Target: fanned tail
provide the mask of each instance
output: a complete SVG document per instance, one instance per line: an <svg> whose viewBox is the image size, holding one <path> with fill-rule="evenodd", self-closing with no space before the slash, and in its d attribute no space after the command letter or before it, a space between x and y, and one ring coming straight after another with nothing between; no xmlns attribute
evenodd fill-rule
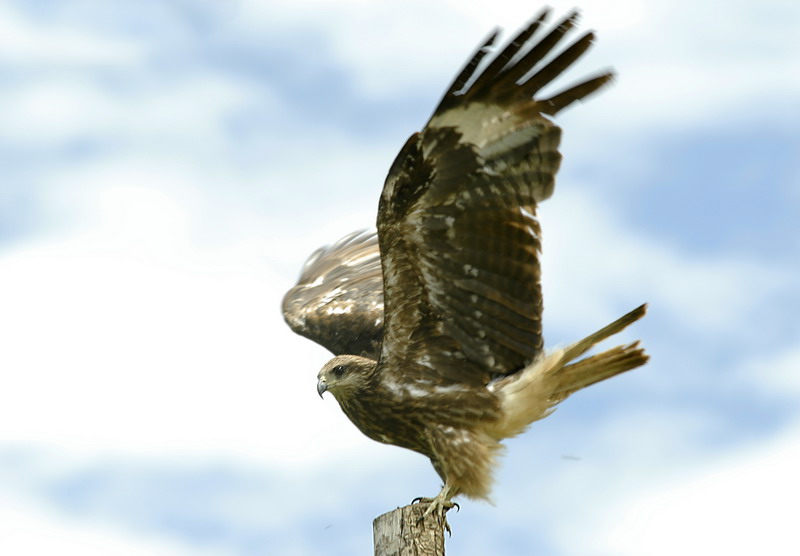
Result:
<svg viewBox="0 0 800 556"><path fill-rule="evenodd" d="M575 361L596 344L621 331L644 316L646 312L646 305L642 305L598 331L564 349L554 351L536 361L519 373L499 380L490 387L497 392L502 401L503 417L486 431L491 435L499 439L511 437L521 433L533 422L549 415L556 405L578 390L645 364L650 359L638 342L617 346L597 354Z"/></svg>
<svg viewBox="0 0 800 556"><path fill-rule="evenodd" d="M558 403L576 391L626 371L642 366L648 361L649 357L639 345L639 341L623 346L618 346L574 363L569 363L579 357L599 342L621 331L644 316L646 312L646 305L642 305L600 330L566 348L563 352L561 359L552 372L556 373L556 386L553 391L553 402Z"/></svg>

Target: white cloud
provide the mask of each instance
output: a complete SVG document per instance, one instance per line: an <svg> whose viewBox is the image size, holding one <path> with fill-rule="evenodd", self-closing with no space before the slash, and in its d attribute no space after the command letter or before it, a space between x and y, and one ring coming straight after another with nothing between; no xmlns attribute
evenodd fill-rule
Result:
<svg viewBox="0 0 800 556"><path fill-rule="evenodd" d="M118 556L150 556L154 554L169 554L175 556L207 553L194 547L190 550L178 544L166 540L127 534L108 527L89 526L44 512L37 508L5 503L0 506L0 552L17 556L39 556L43 554L79 554L83 556L104 556L111 554Z"/></svg>
<svg viewBox="0 0 800 556"><path fill-rule="evenodd" d="M800 428L794 427L780 437L706 463L703 467L656 492L630 499L620 506L610 508L602 514L607 516L598 523L592 544L586 543L578 551L583 554L651 554L655 556L680 553L697 554L722 553L731 555L761 553L789 556L797 551L797 541L795 532L796 502L800 496L800 484L796 479L800 456L797 440ZM573 538L569 546L574 550L574 542L584 540Z"/></svg>
<svg viewBox="0 0 800 556"><path fill-rule="evenodd" d="M141 45L133 41L112 37L101 31L91 34L64 27L59 21L47 20L31 21L20 12L5 4L0 7L0 61L22 66L36 65L42 67L54 68L65 64L74 65L105 65L126 64L139 60L146 52Z"/></svg>
<svg viewBox="0 0 800 556"><path fill-rule="evenodd" d="M263 258L264 251L227 245L220 251L198 249L187 241L190 217L163 192L130 188L107 188L100 202L108 225L89 234L44 244L28 245L0 256L0 336L5 347L0 353L0 367L4 369L0 394L0 441L59 445L86 453L119 452L233 454L280 466L323 465L326 459L349 455L349 446L365 443L333 403L322 403L315 393L315 374L329 356L326 351L293 334L281 320L280 297L291 284L289 277L277 275Z"/></svg>
<svg viewBox="0 0 800 556"><path fill-rule="evenodd" d="M585 402L587 394L578 394L548 420L536 424L528 434L511 442L496 490L496 508L467 502L455 519L467 522L464 527L457 525L449 548L468 551L473 544L472 522L498 532L492 542L512 543L503 553L530 553L543 542L549 553L571 555L709 553L752 554L761 541L767 553L794 554L793 505L800 492L795 476L800 454L796 440L800 431L797 413L778 433L765 433L759 439L723 442L724 431L736 425L710 407L654 403L644 398L614 401L619 410L608 417L577 419L567 417ZM740 410L756 419L753 406ZM574 460L559 459L562 454L574 456ZM616 386L607 384L601 388L612 389Z"/></svg>
<svg viewBox="0 0 800 556"><path fill-rule="evenodd" d="M184 268L114 252L52 247L4 261L2 283L4 314L1 327L5 345L1 366L6 369L0 413L2 436L7 441L63 443L94 450L231 450L260 453L269 459L286 460L313 458L336 438L314 433L314 419L319 419L322 408L314 394L314 370L325 357L312 357L279 321L278 300L264 285L278 281L264 268L255 273L226 261L184 261ZM297 428L275 426L287 414L311 436L299 435ZM287 354L298 360L292 365Z"/></svg>
<svg viewBox="0 0 800 556"><path fill-rule="evenodd" d="M543 282L548 308L558 321L605 324L610 317L615 318L619 306L632 308L643 302L650 302L651 310L666 317L683 328L720 334L741 331L741 325L775 288L790 282L782 269L767 267L762 263L742 259L738 254L692 255L620 223L613 207L606 197L590 194L588 188L579 189L570 184L571 188L563 187L538 210L543 232Z"/></svg>
<svg viewBox="0 0 800 556"><path fill-rule="evenodd" d="M177 140L180 144L197 143L199 138L208 141L221 139L223 119L242 106L254 101L254 96L242 85L230 80L222 80L212 75L189 75L176 84L151 83L139 92L120 95L118 91L108 90L99 82L87 77L45 74L38 77L27 78L25 84L0 93L0 117L4 122L0 137L17 145L36 144L79 139L121 139L126 142L137 141L140 149L164 150L174 146ZM271 101L264 92L257 101L264 107Z"/></svg>
<svg viewBox="0 0 800 556"><path fill-rule="evenodd" d="M361 0L346 0L334 3L315 0L273 2L266 4L257 0L242 0L236 22L245 32L261 34L264 28L277 28L281 33L288 29L311 30L322 39L328 54L338 59L350 69L350 78L357 89L365 96L382 99L405 96L408 91L429 84L431 80L443 91L455 74L456 66L451 67L443 74L440 66L449 59L450 65L463 63L469 50L474 47L490 27L477 27L477 37L467 28L469 21L460 12L441 2L427 2L423 0L382 2L378 3ZM429 91L434 97L441 91ZM494 26L494 21L485 25Z"/></svg>

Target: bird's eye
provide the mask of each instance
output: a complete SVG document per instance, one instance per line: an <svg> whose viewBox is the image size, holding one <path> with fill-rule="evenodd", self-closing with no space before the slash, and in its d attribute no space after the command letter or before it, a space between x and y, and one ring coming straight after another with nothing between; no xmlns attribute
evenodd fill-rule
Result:
<svg viewBox="0 0 800 556"><path fill-rule="evenodd" d="M342 365L338 365L333 368L331 372L337 377L341 377L345 372L346 368Z"/></svg>

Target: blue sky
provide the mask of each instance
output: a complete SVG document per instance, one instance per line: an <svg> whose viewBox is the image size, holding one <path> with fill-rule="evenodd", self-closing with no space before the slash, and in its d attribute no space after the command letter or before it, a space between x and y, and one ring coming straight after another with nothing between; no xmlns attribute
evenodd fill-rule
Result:
<svg viewBox="0 0 800 556"><path fill-rule="evenodd" d="M494 25L514 30L538 9L526 2L313 0L7 1L0 6L0 551L6 554L369 554L373 517L439 489L438 478L423 456L368 441L346 420L332 399L318 400L314 376L329 354L287 330L279 312L280 299L313 249L372 223L384 174L407 135L421 126L467 55ZM652 311L625 339L641 338L654 359L645 368L579 393L509 446L490 504L467 501L450 517L452 554L793 554L800 428L800 232L800 72L799 7L789 0L713 2L613 0L583 6L583 29L596 29L600 42L563 82L612 65L619 75L614 87L561 115L564 161L554 196L542 208L546 341L551 345L569 343L647 300ZM551 2L562 13L573 4Z"/></svg>

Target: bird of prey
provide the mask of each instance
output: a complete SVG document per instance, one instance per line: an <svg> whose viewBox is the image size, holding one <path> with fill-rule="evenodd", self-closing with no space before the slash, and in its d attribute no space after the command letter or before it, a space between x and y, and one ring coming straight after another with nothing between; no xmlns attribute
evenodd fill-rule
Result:
<svg viewBox="0 0 800 556"><path fill-rule="evenodd" d="M486 64L498 33L492 33L457 76L424 128L410 136L391 166L380 197L376 233L358 232L314 253L306 263L298 284L284 297L284 317L293 330L325 346L336 355L318 372L318 393L331 392L351 421L370 439L418 451L428 457L445 484L426 510L443 519L455 495L487 499L502 440L520 434L533 422L550 414L556 405L577 390L645 364L648 358L637 341L582 358L595 344L619 332L645 314L645 304L574 344L548 351L543 349L539 252L541 232L536 216L537 204L551 196L561 159L558 148L561 131L550 118L567 106L590 95L610 81L613 74L605 72L544 98L537 94L591 47L595 34L587 32L556 55L549 55L577 23L574 11L538 38L550 10L544 10Z"/></svg>

